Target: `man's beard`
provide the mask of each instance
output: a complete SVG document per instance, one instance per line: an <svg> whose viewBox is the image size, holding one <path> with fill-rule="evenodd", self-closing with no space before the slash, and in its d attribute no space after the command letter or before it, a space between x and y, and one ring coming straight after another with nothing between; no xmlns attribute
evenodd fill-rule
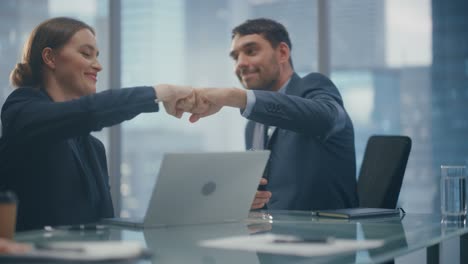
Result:
<svg viewBox="0 0 468 264"><path fill-rule="evenodd" d="M278 81L275 77L275 79L271 79L266 81L263 81L257 85L254 85L249 87L244 83L242 83L244 87L245 88L249 90L255 90L272 91L273 89L274 84Z"/></svg>
<svg viewBox="0 0 468 264"><path fill-rule="evenodd" d="M262 76L258 69L254 69L254 71L248 71L248 73L256 73L258 76L257 84L251 85L253 86L248 86L246 82L244 82L241 75L237 76L239 80L244 87L246 89L251 90L255 90L272 91L275 89L273 88L278 81L279 75L279 71L278 69L279 67L274 56L270 61L270 65L275 65L273 69L273 73L271 74L266 78L262 78Z"/></svg>

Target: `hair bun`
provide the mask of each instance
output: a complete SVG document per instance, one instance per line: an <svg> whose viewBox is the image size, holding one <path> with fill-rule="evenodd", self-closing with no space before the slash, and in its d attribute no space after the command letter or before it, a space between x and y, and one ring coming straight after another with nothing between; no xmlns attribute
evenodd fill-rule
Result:
<svg viewBox="0 0 468 264"><path fill-rule="evenodd" d="M34 85L33 84L33 78L31 68L29 64L25 63L17 63L10 75L10 80L13 86L17 87Z"/></svg>

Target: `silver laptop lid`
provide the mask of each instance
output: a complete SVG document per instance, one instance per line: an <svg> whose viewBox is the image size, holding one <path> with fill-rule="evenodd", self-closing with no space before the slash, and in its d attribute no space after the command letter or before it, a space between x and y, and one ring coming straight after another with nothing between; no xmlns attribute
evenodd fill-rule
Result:
<svg viewBox="0 0 468 264"><path fill-rule="evenodd" d="M269 156L269 151L262 151L226 152L204 153L168 153L164 155L159 173L146 214L144 221L144 227L155 227L159 226L210 223L219 223L233 221L239 221L247 218L254 197Z"/></svg>

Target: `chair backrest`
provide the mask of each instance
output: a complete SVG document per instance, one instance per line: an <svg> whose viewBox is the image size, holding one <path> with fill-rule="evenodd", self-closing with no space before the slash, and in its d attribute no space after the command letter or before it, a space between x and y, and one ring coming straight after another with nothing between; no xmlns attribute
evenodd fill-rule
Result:
<svg viewBox="0 0 468 264"><path fill-rule="evenodd" d="M396 208L397 203L408 159L411 148L411 139L406 136L398 136L376 135L370 137L367 144L358 180L358 191L360 207L383 208Z"/></svg>

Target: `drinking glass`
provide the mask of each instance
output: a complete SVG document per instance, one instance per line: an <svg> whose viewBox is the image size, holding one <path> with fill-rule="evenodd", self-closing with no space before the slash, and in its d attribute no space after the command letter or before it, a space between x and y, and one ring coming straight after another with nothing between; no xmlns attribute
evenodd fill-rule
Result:
<svg viewBox="0 0 468 264"><path fill-rule="evenodd" d="M466 193L467 189L466 182L467 175L466 174L466 166L453 166L441 165L441 203L442 223L458 223L466 221L467 210Z"/></svg>

